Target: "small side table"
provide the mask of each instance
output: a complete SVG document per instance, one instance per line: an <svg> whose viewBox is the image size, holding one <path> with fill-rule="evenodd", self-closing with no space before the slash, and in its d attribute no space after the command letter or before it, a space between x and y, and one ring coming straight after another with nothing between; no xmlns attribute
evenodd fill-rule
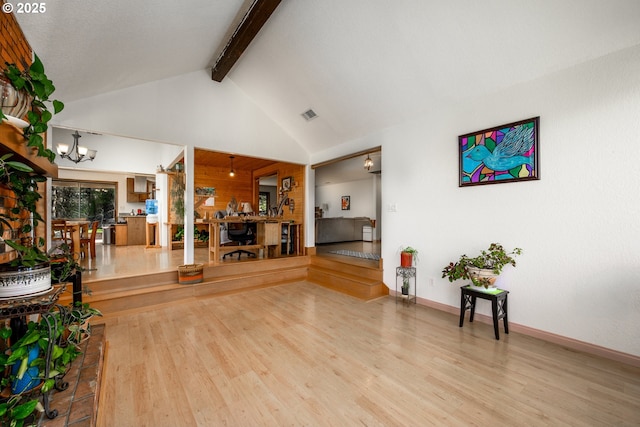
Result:
<svg viewBox="0 0 640 427"><path fill-rule="evenodd" d="M492 301L492 312L494 331L496 340L500 340L498 323L499 319L503 319L505 333L508 334L508 317L507 313L508 291L499 289L495 291L485 291L473 289L471 285L461 286L461 302L459 327L463 327L465 311L470 309L470 316L469 321L473 322L475 311L476 299L479 298Z"/></svg>
<svg viewBox="0 0 640 427"><path fill-rule="evenodd" d="M159 240L159 223L150 223L146 222L146 248L160 248L161 246Z"/></svg>
<svg viewBox="0 0 640 427"><path fill-rule="evenodd" d="M395 295L397 304L398 299L402 299L403 303L408 304L412 302L415 304L417 300L416 295L416 277L417 273L415 267L396 267L396 291ZM402 294L402 286L405 281L409 283L409 288L406 294Z"/></svg>

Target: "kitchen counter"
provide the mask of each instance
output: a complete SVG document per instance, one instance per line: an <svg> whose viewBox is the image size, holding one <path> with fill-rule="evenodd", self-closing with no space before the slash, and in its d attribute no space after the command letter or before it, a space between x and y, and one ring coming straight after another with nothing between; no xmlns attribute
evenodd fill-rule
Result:
<svg viewBox="0 0 640 427"><path fill-rule="evenodd" d="M146 215L120 215L120 220L126 220L124 224L120 222L116 225L116 245L146 245Z"/></svg>

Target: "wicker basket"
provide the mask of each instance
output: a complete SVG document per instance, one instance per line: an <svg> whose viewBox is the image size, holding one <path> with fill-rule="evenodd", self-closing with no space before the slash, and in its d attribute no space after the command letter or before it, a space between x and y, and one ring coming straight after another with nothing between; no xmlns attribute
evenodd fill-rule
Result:
<svg viewBox="0 0 640 427"><path fill-rule="evenodd" d="M203 264L189 264L185 265L178 265L178 280L179 284L193 284L202 282L203 278Z"/></svg>

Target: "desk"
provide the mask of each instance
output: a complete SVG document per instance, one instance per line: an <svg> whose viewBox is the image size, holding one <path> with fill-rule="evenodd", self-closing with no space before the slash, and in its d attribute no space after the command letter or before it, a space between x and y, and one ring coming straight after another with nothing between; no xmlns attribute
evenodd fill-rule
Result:
<svg viewBox="0 0 640 427"><path fill-rule="evenodd" d="M217 265L220 261L220 256L227 252L231 252L238 249L242 249L250 251L254 250L258 251L262 249L266 257L268 257L268 246L276 246L274 256L280 256L280 233L282 220L264 217L239 217L227 217L223 219L213 219L209 220L209 261ZM240 223L248 221L258 224L257 231L257 244L252 245L234 246L220 246L220 224L229 223Z"/></svg>
<svg viewBox="0 0 640 427"><path fill-rule="evenodd" d="M79 253L83 252L85 256L88 254L84 253L86 249L82 249L80 240L82 235L88 235L88 231L90 223L90 221L78 220L79 221L71 220L67 220L66 224L71 230L72 244L74 252Z"/></svg>
<svg viewBox="0 0 640 427"><path fill-rule="evenodd" d="M465 312L470 308L470 317L469 321L473 322L475 311L476 298L479 298L492 301L492 312L494 331L496 340L499 340L499 330L498 323L499 319L503 319L505 333L508 334L508 322L507 309L508 291L499 289L495 291L485 291L473 289L470 285L461 287L461 302L459 327L463 326Z"/></svg>

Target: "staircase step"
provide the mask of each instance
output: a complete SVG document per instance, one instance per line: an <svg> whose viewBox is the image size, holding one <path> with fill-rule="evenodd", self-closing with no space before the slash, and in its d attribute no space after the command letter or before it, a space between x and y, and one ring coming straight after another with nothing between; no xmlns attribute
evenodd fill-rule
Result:
<svg viewBox="0 0 640 427"><path fill-rule="evenodd" d="M246 268L247 264L255 264L255 262L245 263L245 268L239 268L227 269L227 276L221 276L218 271L214 274L206 274L206 267L203 282L195 284L177 284L177 274L175 282L143 287L139 286L129 289L118 288L110 290L103 287L89 295L83 296L83 301L88 302L94 307L100 309L106 317L125 311L199 297L218 294L235 292L277 285L286 282L305 280L307 276L308 266L308 260L301 263L275 263L275 266L264 262L261 269Z"/></svg>
<svg viewBox="0 0 640 427"><path fill-rule="evenodd" d="M286 283L306 280L361 299L369 300L389 294L389 289L383 282L383 272L381 268L355 265L337 260L314 256L298 256L224 263L213 265L205 265L203 269L203 282L195 284L179 284L177 271L168 271L118 278L95 280L85 280L83 284L91 290L91 295L83 295L83 300L102 311L105 316L112 316L120 313L189 299L244 291ZM61 304L71 303L71 295L69 291L59 299Z"/></svg>
<svg viewBox="0 0 640 427"><path fill-rule="evenodd" d="M389 289L383 282L383 273L381 269L350 265L343 262L316 256L312 256L307 280L325 287L365 300L369 300L384 296L389 294Z"/></svg>

